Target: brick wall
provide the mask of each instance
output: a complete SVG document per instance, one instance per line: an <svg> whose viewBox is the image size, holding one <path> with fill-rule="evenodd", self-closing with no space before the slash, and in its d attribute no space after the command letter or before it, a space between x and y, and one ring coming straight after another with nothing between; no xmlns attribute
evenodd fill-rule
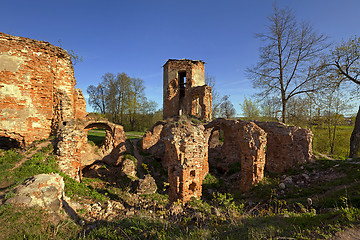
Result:
<svg viewBox="0 0 360 240"><path fill-rule="evenodd" d="M79 117L84 115L84 108L86 112L86 104L84 100L80 99L79 94L75 90L75 83L74 72L70 57L66 51L47 42L34 40L26 38L13 36L0 33L0 137L8 137L17 140L21 146L25 146L36 140L40 140L49 137L50 134L55 131L60 122L71 120L75 118L76 101L80 103Z"/></svg>

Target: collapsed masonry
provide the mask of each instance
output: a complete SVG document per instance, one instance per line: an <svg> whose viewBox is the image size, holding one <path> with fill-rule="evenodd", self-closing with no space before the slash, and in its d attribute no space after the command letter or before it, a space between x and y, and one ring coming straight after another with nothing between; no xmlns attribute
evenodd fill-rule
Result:
<svg viewBox="0 0 360 240"><path fill-rule="evenodd" d="M97 161L105 161L110 164L116 166L120 163L122 154L126 152L125 142L126 140L125 133L122 126L103 120L95 120L90 117L86 117L83 121L77 122L69 122L65 125L60 126L59 132L57 136L57 148L56 153L58 156L58 163L61 170L76 180L80 180L82 176L82 170ZM95 147L87 141L87 133L90 129L104 129L106 133L105 139L103 144L99 150L95 152Z"/></svg>
<svg viewBox="0 0 360 240"><path fill-rule="evenodd" d="M202 191L202 182L210 168L215 168L226 175L234 165L239 164L241 168L239 174L239 190L246 191L263 179L265 169L271 172L280 172L312 159L312 133L308 130L279 123L267 123L231 120L225 119L217 119L205 125L197 125L180 119L174 122L159 122L146 132L141 142L142 150L163 161L163 166L167 169L170 187L169 198L172 202L179 199L185 202L193 197L200 198ZM219 131L223 134L223 143L219 139Z"/></svg>
<svg viewBox="0 0 360 240"><path fill-rule="evenodd" d="M205 76L204 61L184 59L179 60L173 59L169 59L163 67L164 74L163 75L163 115L164 119L171 117L185 115L191 115L203 120L211 120L212 102L211 88L205 84Z"/></svg>
<svg viewBox="0 0 360 240"><path fill-rule="evenodd" d="M13 36L0 33L0 146L24 147L30 144L34 141L48 138L51 134L56 132L60 124L73 120L77 118L82 118L86 116L86 103L84 98L80 89L75 89L76 82L74 76L74 72L70 56L66 51L47 42L34 40L26 38Z"/></svg>
<svg viewBox="0 0 360 240"><path fill-rule="evenodd" d="M26 147L35 141L49 138L51 134L56 135L56 152L58 156L58 162L60 169L78 181L81 177L81 169L97 160L106 159L117 161L125 147L125 136L122 126L107 122L86 117L86 102L80 89L75 89L74 71L70 56L66 51L47 42L18 37L0 33L0 147L4 148L15 147ZM106 130L105 142L96 155L94 149L87 141L87 131L94 128L101 128Z"/></svg>

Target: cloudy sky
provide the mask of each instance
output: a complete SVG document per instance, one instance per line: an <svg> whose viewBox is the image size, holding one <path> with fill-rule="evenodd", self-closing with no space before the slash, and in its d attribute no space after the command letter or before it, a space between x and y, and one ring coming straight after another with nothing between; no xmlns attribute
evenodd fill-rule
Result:
<svg viewBox="0 0 360 240"><path fill-rule="evenodd" d="M75 66L75 75L78 87L82 89L85 96L87 87L92 84L96 86L101 80L101 76L108 72L114 73L124 72L133 77L139 77L145 81L147 98L157 102L162 108L162 65L170 58L180 59L185 58L206 61L205 71L215 77L217 90L221 95L228 94L239 115L241 114L239 106L245 97L251 97L255 92L250 81L246 78L245 69L258 61L260 41L253 36L266 30L267 16L272 15L274 0L184 0L180 1L116 0L64 0L60 1L48 0L2 0L0 8L0 32L49 42L59 47L59 39L64 49L73 50L84 58L83 62ZM334 42L345 40L354 35L360 35L360 0L277 0L278 7L291 7L299 21L310 21L318 32L325 33Z"/></svg>

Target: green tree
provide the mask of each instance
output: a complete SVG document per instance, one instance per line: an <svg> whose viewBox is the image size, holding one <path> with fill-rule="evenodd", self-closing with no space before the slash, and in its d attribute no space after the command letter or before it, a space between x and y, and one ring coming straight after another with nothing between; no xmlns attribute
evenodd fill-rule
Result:
<svg viewBox="0 0 360 240"><path fill-rule="evenodd" d="M240 104L241 110L242 108L243 115L246 120L259 120L260 116L260 110L258 104L255 102L250 98L248 100L245 96L243 103L244 104Z"/></svg>
<svg viewBox="0 0 360 240"><path fill-rule="evenodd" d="M144 107L146 105L146 101L145 94L144 92L145 88L143 84L143 80L138 78L134 78L130 83L130 87L129 102L128 111L131 130L134 130L135 124L137 120L137 118L140 112Z"/></svg>
<svg viewBox="0 0 360 240"><path fill-rule="evenodd" d="M290 9L278 9L275 4L273 15L268 17L269 24L267 26L267 32L255 35L264 43L260 49L260 61L254 66L247 68L248 77L252 80L254 88L257 88L261 90L260 96L275 96L280 98L281 102L281 114L282 122L286 123L287 102L292 98L300 94L317 91L323 87L322 75L324 67L320 63L322 53L328 48L327 39L325 35L316 33L309 23L298 23Z"/></svg>
<svg viewBox="0 0 360 240"><path fill-rule="evenodd" d="M134 130L142 130L151 126L154 122L158 120L158 115L154 115L157 107L156 102L147 99L144 92L145 88L143 80L138 78L131 78L125 73L121 73L115 74L111 73L107 73L102 76L102 81L96 86L90 85L87 90L89 94L89 103L94 109L94 110L106 115L109 120L122 125L127 129Z"/></svg>

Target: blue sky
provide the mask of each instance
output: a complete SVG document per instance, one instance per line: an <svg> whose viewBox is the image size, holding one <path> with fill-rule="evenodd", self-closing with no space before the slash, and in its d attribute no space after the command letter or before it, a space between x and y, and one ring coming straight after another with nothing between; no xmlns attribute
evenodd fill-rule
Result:
<svg viewBox="0 0 360 240"><path fill-rule="evenodd" d="M217 90L221 95L228 94L237 111L237 115L241 114L239 104L243 102L244 96L251 97L255 92L250 81L246 78L245 69L258 61L260 42L254 38L255 33L263 33L267 23L267 17L273 13L273 0L228 0L217 1L207 0L157 1L135 0L131 1L99 0L46 1L34 0L2 0L0 8L0 32L49 42L57 46L60 39L64 49L71 49L84 58L84 62L75 66L75 77L77 81L77 87L81 89L86 97L87 86L98 84L105 73L125 72L132 77L138 77L144 79L147 98L156 101L162 108L162 65L170 58L180 59L185 58L206 61L205 71L215 77ZM298 20L310 21L317 31L327 34L332 41L346 40L353 35L360 35L360 0L276 0L279 7L290 7L294 12Z"/></svg>

